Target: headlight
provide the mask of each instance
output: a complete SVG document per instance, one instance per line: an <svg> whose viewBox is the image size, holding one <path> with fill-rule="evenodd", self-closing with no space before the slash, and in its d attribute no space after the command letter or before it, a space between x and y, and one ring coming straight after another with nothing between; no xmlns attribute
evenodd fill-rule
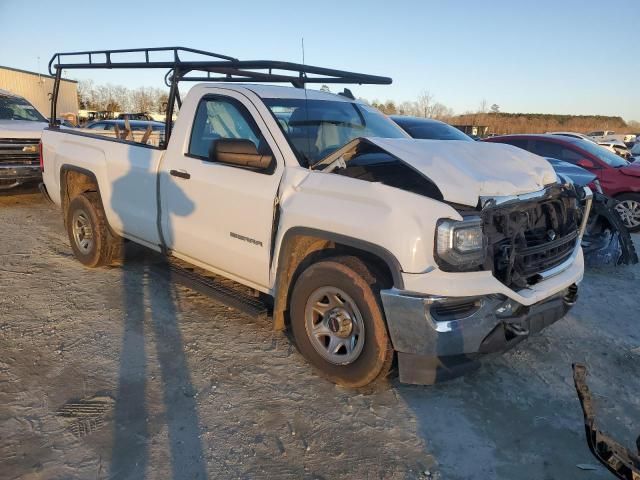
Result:
<svg viewBox="0 0 640 480"><path fill-rule="evenodd" d="M462 221L458 221L445 219L440 221L437 227L436 240L436 259L443 269L448 270L464 270L481 265L484 261L486 254L486 241L483 232L481 219L478 217L471 217ZM444 262L445 265L440 264Z"/></svg>

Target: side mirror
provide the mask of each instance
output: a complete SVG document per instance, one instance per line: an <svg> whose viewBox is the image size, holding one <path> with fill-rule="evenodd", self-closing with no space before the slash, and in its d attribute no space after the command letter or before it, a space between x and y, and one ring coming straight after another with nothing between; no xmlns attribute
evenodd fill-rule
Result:
<svg viewBox="0 0 640 480"><path fill-rule="evenodd" d="M265 170L271 167L273 162L273 156L271 153L265 154L259 153L257 147L251 140L245 139L218 139L211 142L208 155L209 161L251 168L261 170Z"/></svg>
<svg viewBox="0 0 640 480"><path fill-rule="evenodd" d="M588 159L584 158L579 160L578 160L576 164L581 167L587 169L591 169L595 168L595 166L594 162Z"/></svg>

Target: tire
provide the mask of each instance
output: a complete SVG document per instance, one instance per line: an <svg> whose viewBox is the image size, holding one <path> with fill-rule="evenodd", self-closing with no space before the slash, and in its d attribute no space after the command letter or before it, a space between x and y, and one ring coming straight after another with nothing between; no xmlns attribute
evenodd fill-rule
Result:
<svg viewBox="0 0 640 480"><path fill-rule="evenodd" d="M91 268L114 264L120 262L122 255L122 239L114 235L110 232L100 199L99 194L95 192L88 192L79 195L72 199L67 209L66 216L66 227L72 249L76 258L84 265Z"/></svg>
<svg viewBox="0 0 640 480"><path fill-rule="evenodd" d="M616 197L616 199L619 203L616 207L616 209L620 215L625 225L630 232L635 232L640 231L640 194L634 193L625 193Z"/></svg>
<svg viewBox="0 0 640 480"><path fill-rule="evenodd" d="M616 207L618 201L610 197L594 192L591 212L584 239L588 239L590 235L598 236L604 230L608 228L618 233L622 250L619 264L624 264L629 265L638 263L638 258L633 241ZM589 252L588 250L584 250L586 256Z"/></svg>
<svg viewBox="0 0 640 480"><path fill-rule="evenodd" d="M390 372L394 352L387 331L379 294L379 280L365 264L356 257L344 256L320 261L308 267L296 280L290 303L291 330L298 350L320 374L334 383L351 388L363 387L383 380ZM334 349L332 340L339 346L336 354ZM317 308L325 312L320 313Z"/></svg>

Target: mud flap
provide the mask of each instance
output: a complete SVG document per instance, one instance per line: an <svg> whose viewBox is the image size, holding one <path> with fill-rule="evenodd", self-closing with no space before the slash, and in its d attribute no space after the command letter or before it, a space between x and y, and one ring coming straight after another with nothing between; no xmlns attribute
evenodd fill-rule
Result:
<svg viewBox="0 0 640 480"><path fill-rule="evenodd" d="M612 438L597 428L595 418L590 391L586 383L587 368L580 364L573 364L573 371L575 387L583 410L586 435L589 448L595 457L612 473L619 479L628 480L640 480L640 435L636 441L637 454L635 454Z"/></svg>

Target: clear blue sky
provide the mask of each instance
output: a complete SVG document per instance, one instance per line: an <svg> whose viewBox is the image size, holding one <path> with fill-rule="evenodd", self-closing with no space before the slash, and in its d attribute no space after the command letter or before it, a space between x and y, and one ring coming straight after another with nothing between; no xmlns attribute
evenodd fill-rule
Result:
<svg viewBox="0 0 640 480"><path fill-rule="evenodd" d="M394 81L392 86L366 86L353 88L355 95L371 99L413 100L424 89L458 113L477 109L482 100L500 105L502 111L523 112L620 115L627 120L640 120L640 0L556 0L358 1L214 1L74 1L0 0L0 65L36 71L39 57L42 72L55 51L178 45L224 53L244 59L301 60L301 37L305 37L306 63L391 76ZM94 71L68 74L73 78L91 78L100 83L119 83L130 87L162 85L159 72Z"/></svg>

